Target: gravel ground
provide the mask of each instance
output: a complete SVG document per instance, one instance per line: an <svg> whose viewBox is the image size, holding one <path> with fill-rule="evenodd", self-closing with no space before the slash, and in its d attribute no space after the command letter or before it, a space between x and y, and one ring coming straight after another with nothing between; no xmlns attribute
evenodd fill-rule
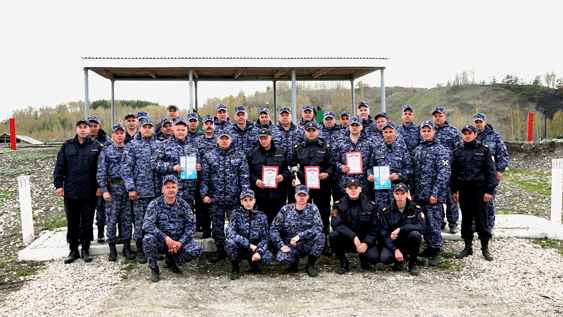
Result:
<svg viewBox="0 0 563 317"><path fill-rule="evenodd" d="M344 276L335 275L336 259L323 257L319 260L320 276L314 280L302 272L294 275L285 274L277 263L265 267L263 276L252 276L245 272L239 281L229 281L230 264L225 261L217 265L208 264L206 257L182 267L185 273L179 277L163 269L161 283L151 283L147 266L123 262L109 263L104 256L95 257L90 265L81 261L66 266L60 260L46 263L17 262L17 252L26 246L22 243L16 177L30 174L36 237L44 230L59 226L64 218L62 199L56 196L52 184L52 176L57 148L46 149L0 150L0 253L0 316L132 316L241 315L364 315L375 313L385 316L399 314L411 316L515 316L532 315L563 316L563 256L557 250L540 246L537 242L517 239L495 239L490 246L496 258L493 262L484 261L476 245L474 256L461 260L448 258L462 249L462 242L446 241L443 250L444 262L437 268L423 267L420 277L411 277L406 270L398 274L381 265L370 271L361 271L356 255L351 255L352 271ZM537 173L514 173L500 183L496 210L506 213L531 214L549 218L549 197L516 184L514 180L528 180L538 182L550 182L551 158L563 158L563 142L544 142L507 144L511 157L510 169L541 172Z"/></svg>

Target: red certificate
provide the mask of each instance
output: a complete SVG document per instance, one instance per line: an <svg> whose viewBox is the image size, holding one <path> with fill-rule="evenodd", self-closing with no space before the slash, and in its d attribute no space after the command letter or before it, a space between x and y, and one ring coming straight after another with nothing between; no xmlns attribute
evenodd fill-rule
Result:
<svg viewBox="0 0 563 317"><path fill-rule="evenodd" d="M346 174L363 174L363 169L362 152L357 151L359 152L346 152L346 164L350 169L350 171Z"/></svg>
<svg viewBox="0 0 563 317"><path fill-rule="evenodd" d="M320 189L320 177L319 179L320 170L319 166L305 166L304 168L305 174L306 186L311 189Z"/></svg>
<svg viewBox="0 0 563 317"><path fill-rule="evenodd" d="M264 187L267 188L277 188L278 186L276 180L277 175L278 177L279 167L275 166L263 166L262 180L264 183Z"/></svg>

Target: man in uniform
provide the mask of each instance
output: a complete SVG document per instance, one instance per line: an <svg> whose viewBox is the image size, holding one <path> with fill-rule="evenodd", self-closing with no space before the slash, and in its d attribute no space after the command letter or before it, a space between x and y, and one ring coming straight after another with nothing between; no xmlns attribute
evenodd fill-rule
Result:
<svg viewBox="0 0 563 317"><path fill-rule="evenodd" d="M173 120L169 117L165 117L161 120L160 125L161 125L160 134L157 135L157 140L162 141L164 141L168 139L173 133L174 124Z"/></svg>
<svg viewBox="0 0 563 317"><path fill-rule="evenodd" d="M302 110L300 122L299 122L298 126L301 130L303 132L306 124L311 122L315 122L314 117L313 109L312 105L308 104L302 106Z"/></svg>
<svg viewBox="0 0 563 317"><path fill-rule="evenodd" d="M198 130L200 123L198 119L198 115L196 112L192 112L187 115L188 132L186 136L186 141L189 143L193 143L193 142L198 136L203 135L202 131Z"/></svg>
<svg viewBox="0 0 563 317"><path fill-rule="evenodd" d="M268 249L270 238L268 227L269 225L266 214L258 210L255 203L254 191L246 189L242 191L240 195L240 200L241 206L235 211L233 211L234 217L233 221L228 224L226 231L226 250L232 265L231 280L239 279L239 265L240 261L246 259L249 263L251 268L250 271L253 274L261 274L262 272L258 266L258 262L265 263L270 263L273 259L273 255Z"/></svg>
<svg viewBox="0 0 563 317"><path fill-rule="evenodd" d="M329 235L330 244L333 251L340 263L340 267L336 271L337 274L343 274L349 271L349 263L344 252L357 252L361 262L361 269L371 269L370 263L375 264L379 262L380 252L379 248L377 244L380 232L380 222L375 203L365 195L361 194L362 188L356 178L347 180L346 195L339 200L335 201L332 213L331 223L333 230Z"/></svg>
<svg viewBox="0 0 563 317"><path fill-rule="evenodd" d="M259 146L247 156L249 168L251 189L253 189L256 195L256 202L261 211L265 212L268 218L268 224L272 221L279 211L286 203L286 190L284 184L290 179L291 174L288 168L289 164L289 159L287 151L276 146L272 139L270 130L266 128L262 128L258 130ZM264 167L277 167L277 175L275 179L276 184L276 188L267 187L263 180L263 171Z"/></svg>
<svg viewBox="0 0 563 317"><path fill-rule="evenodd" d="M413 164L411 156L407 148L398 144L397 138L396 127L393 122L388 121L384 123L383 134L385 144L377 146L374 154L375 166L389 166L389 178L392 183L405 183L412 177L413 169ZM393 197L393 193L391 189L376 189L375 191L376 201L379 208L382 209L386 207L390 204Z"/></svg>
<svg viewBox="0 0 563 317"><path fill-rule="evenodd" d="M461 129L463 142L453 153L452 173L450 185L453 201L457 202L459 201L462 213L462 226L461 235L465 242L465 247L460 253L456 255L456 258L462 258L472 254L472 244L474 231L473 224L474 222L481 243L483 256L486 260L492 261L493 257L490 253L488 247L489 241L492 236L490 232L487 228L487 205L491 202L496 184L496 176L497 176L495 164L488 146L483 144L477 140L477 129L471 125L466 125Z"/></svg>
<svg viewBox="0 0 563 317"><path fill-rule="evenodd" d="M92 261L89 251L90 243L93 238L93 221L97 196L101 193L96 180L97 160L103 147L89 136L89 122L85 120L79 120L76 124L76 135L74 139L67 140L62 146L58 154L53 176L57 195L64 198L65 211L68 231L67 236L70 246L69 256L65 260L66 265L81 257L78 251L78 240L82 240L82 257L86 263Z"/></svg>
<svg viewBox="0 0 563 317"><path fill-rule="evenodd" d="M255 127L258 128L267 128L271 130L275 127L270 118L270 110L267 108L261 108L259 111L259 117L256 122Z"/></svg>
<svg viewBox="0 0 563 317"><path fill-rule="evenodd" d="M172 122L175 123L177 119L178 119L180 114L179 109L176 105L169 105L167 108L167 117L172 119ZM161 130L162 126L161 125L162 121L156 125L155 129L155 133L157 137L158 138L161 134ZM145 117L148 117L148 113L147 116ZM141 120L140 117L139 120Z"/></svg>
<svg viewBox="0 0 563 317"><path fill-rule="evenodd" d="M124 151L125 128L121 124L117 124L112 127L112 134L113 144L106 146L100 155L97 170L97 181L101 189L103 200L104 198L107 214L107 240L110 250L108 261L116 261L117 256L116 243L117 241L116 228L118 221L121 225L119 230L123 240L123 255L128 259L134 259L136 255L131 252L130 245L132 230L131 204L121 174L120 166Z"/></svg>
<svg viewBox="0 0 563 317"><path fill-rule="evenodd" d="M432 112L434 125L435 125L435 139L448 150L450 158L450 167L451 165L453 152L461 143L461 136L458 130L447 122L445 109L441 107L435 107ZM447 220L451 234L457 233L457 223L459 219L459 212L457 203L453 202L451 196L447 194L445 217ZM442 211L442 223L441 228L445 228L444 213Z"/></svg>
<svg viewBox="0 0 563 317"><path fill-rule="evenodd" d="M397 134L401 135L408 149L411 154L413 153L415 148L420 144L421 140L420 130L420 126L414 123L413 124L414 114L414 108L410 105L404 105L402 114L403 124L397 127Z"/></svg>
<svg viewBox="0 0 563 317"><path fill-rule="evenodd" d="M226 105L222 104L218 104L216 107L216 116L214 120L215 126L217 131L226 130L230 129L232 125L232 124L229 117L228 116L228 108Z"/></svg>
<svg viewBox="0 0 563 317"><path fill-rule="evenodd" d="M257 133L254 128L254 124L248 120L248 115L245 106L237 106L235 109L235 116L236 124L231 127L231 131L232 141L233 146L240 151L245 155L247 155L253 150L257 147L258 141Z"/></svg>
<svg viewBox="0 0 563 317"><path fill-rule="evenodd" d="M323 139L326 144L332 145L334 141L340 134L340 127L335 125L336 120L335 119L335 113L332 111L326 111L323 115L324 125L320 129L318 137Z"/></svg>
<svg viewBox="0 0 563 317"><path fill-rule="evenodd" d="M408 255L408 268L411 275L419 275L419 270L416 264L417 257L419 253L419 249L426 226L425 216L420 206L415 204L408 198L409 194L409 189L407 185L403 183L393 184L393 189L394 201L387 207L382 210L381 217L382 221L381 226L381 233L384 242L384 246L381 252L381 263L388 264L394 262L393 270L398 271L402 270L402 265Z"/></svg>
<svg viewBox="0 0 563 317"><path fill-rule="evenodd" d="M159 188L160 182L160 178L157 172L152 169L150 162L151 157L161 149L162 143L157 140L154 134L154 128L153 121L149 118L143 118L140 122L140 135L131 142L127 144L125 148L121 166L121 173L129 197L133 202L134 223L135 227L134 234L134 238L136 242L137 255L139 263L143 264L147 261L144 254L142 245L143 233L142 228L146 210L149 203L160 194Z"/></svg>
<svg viewBox="0 0 563 317"><path fill-rule="evenodd" d="M203 249L197 242L193 241L196 223L193 213L187 202L177 196L178 188L178 179L173 175L168 175L164 177L162 184L162 195L151 201L147 208L146 214L143 225L143 229L146 233L143 239L143 248L148 260L148 266L151 270L151 281L156 282L160 280L160 274L157 262L157 257L159 252L166 252L166 263L173 273L181 274L180 266L201 256Z"/></svg>
<svg viewBox="0 0 563 317"><path fill-rule="evenodd" d="M341 130L345 131L348 126L351 118L350 112L346 111L342 111L340 114L340 119L339 121Z"/></svg>
<svg viewBox="0 0 563 317"><path fill-rule="evenodd" d="M225 235L224 231L225 215L226 213L229 220L233 219L232 211L238 208L239 203L239 195L242 190L250 188L248 164L244 155L233 146L231 136L229 131L223 130L218 133L217 146L203 156L202 163L200 192L203 204L211 204L210 211L212 222L212 231L214 242L217 247L217 252L214 257L210 259L210 263L215 263L227 257L225 249Z"/></svg>
<svg viewBox="0 0 563 317"><path fill-rule="evenodd" d="M326 235L322 232L323 226L320 214L317 207L313 204L307 202L309 198L309 188L304 185L298 185L295 190L295 197L296 203L287 205L282 208L274 219L271 225L270 232L271 240L278 249L277 260L280 264L289 266L288 272L296 273L298 269L299 258L308 255L308 263L306 267L307 274L311 277L315 277L319 274L314 266L325 245Z"/></svg>
<svg viewBox="0 0 563 317"><path fill-rule="evenodd" d="M125 145L132 141L134 137L137 133L138 131L137 127L138 123L137 115L133 113L126 114L124 118L126 129L127 127L125 139L124 141Z"/></svg>
<svg viewBox="0 0 563 317"><path fill-rule="evenodd" d="M364 133L369 137L371 136L372 130L376 130L377 128L375 123L370 115L370 108L369 104L365 101L362 101L358 103L357 108L357 115L361 120L362 118L362 124Z"/></svg>
<svg viewBox="0 0 563 317"><path fill-rule="evenodd" d="M310 122L304 126L305 130L306 140L297 145L294 151L290 166L300 166L298 173L298 179L292 180L292 184L295 188L299 184L304 184L309 187L313 185L307 182L305 167L318 167L318 184L313 184L320 188L311 189L310 194L311 202L317 205L323 222L323 234L328 235L330 223L329 224L330 210L330 198L331 182L335 175L335 162L331 147L317 137L319 132L316 122ZM327 256L333 255L327 244L323 250L323 254Z"/></svg>
<svg viewBox="0 0 563 317"><path fill-rule="evenodd" d="M499 133L497 133L491 125L487 123L485 114L481 113L473 115L473 121L478 133L477 136L477 140L488 146L494 160L497 172L496 174L497 186L503 176L504 172L508 166L509 162L509 156L504 142ZM491 201L488 205L487 214L487 228L491 231L491 235L494 227L495 219L495 200L497 191L496 186Z"/></svg>
<svg viewBox="0 0 563 317"><path fill-rule="evenodd" d="M413 154L414 168L414 175L412 195L413 201L420 205L426 217L426 231L423 235L428 247L419 255L423 257L430 257L429 266L435 266L439 264L439 253L442 245L441 224L443 208L442 204L446 202L446 196L448 196L448 186L451 172L449 151L434 139L435 132L433 123L429 121L424 121L421 125L421 130L422 142L415 150Z"/></svg>

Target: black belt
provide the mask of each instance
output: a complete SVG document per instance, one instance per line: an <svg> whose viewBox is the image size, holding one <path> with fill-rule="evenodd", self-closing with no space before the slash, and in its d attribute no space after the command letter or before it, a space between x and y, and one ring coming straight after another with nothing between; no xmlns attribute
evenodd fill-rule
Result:
<svg viewBox="0 0 563 317"><path fill-rule="evenodd" d="M109 178L108 181L109 184L122 185L124 185L124 183L123 179L116 180Z"/></svg>

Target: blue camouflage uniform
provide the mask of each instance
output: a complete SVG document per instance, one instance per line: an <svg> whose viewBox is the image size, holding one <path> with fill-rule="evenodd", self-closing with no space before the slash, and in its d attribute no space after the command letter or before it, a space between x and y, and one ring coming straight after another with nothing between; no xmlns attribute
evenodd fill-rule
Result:
<svg viewBox="0 0 563 317"><path fill-rule="evenodd" d="M328 144L332 146L334 141L338 139L338 138L342 133L341 128L335 125L333 128L329 129L325 127L327 126L322 125L319 130L319 132L318 137L322 139Z"/></svg>
<svg viewBox="0 0 563 317"><path fill-rule="evenodd" d="M182 199L177 197L175 202L171 207L166 201L163 195L150 202L147 208L146 214L143 225L143 229L146 233L143 239L143 249L148 261L148 267L151 269L157 269L157 256L159 252L167 252L168 247L165 241L166 236L182 244L181 248L176 253L172 253L172 257L178 266L197 258L202 254L203 250L201 246L196 242L192 240L195 231L196 221L192 211L187 202Z"/></svg>
<svg viewBox="0 0 563 317"><path fill-rule="evenodd" d="M135 139L125 146L121 167L121 174L124 181L127 192L137 191L139 198L133 201L133 210L135 218L134 222L135 226L134 238L137 243L142 243L142 224L147 206L153 199L161 194L161 181L158 173L151 168L150 159L154 155L161 149L162 143L156 139L154 134L149 138L142 138L139 134Z"/></svg>
<svg viewBox="0 0 563 317"><path fill-rule="evenodd" d="M226 237L227 239L225 248L231 261L238 261L251 258L255 252L250 249L250 244L257 246L256 250L261 256L259 262L266 263L270 263L273 259L273 255L268 249L270 238L268 227L268 222L266 214L258 210L256 205L253 210L247 210L241 205L237 210L233 210L233 220L228 225L226 231Z"/></svg>
<svg viewBox="0 0 563 317"><path fill-rule="evenodd" d="M188 143L192 144L196 139L204 134L203 131L198 130L197 129L195 133L192 133L188 128L188 132L186 136L186 141L188 141Z"/></svg>
<svg viewBox="0 0 563 317"><path fill-rule="evenodd" d="M200 194L201 178L201 170L198 173L198 181L196 185L196 217L198 220L198 225L204 233L210 232L211 225L211 221L209 211L210 204L204 204L201 200L202 198ZM212 136L213 137L208 138L204 135L200 135L194 139L193 145L197 147L198 153L199 163L202 160L204 155L209 151L214 149L217 145L217 139L218 135L216 130Z"/></svg>
<svg viewBox="0 0 563 317"><path fill-rule="evenodd" d="M442 244L441 227L443 204L449 195L448 187L451 174L450 157L449 151L447 150L435 140L430 141L424 141L415 149L413 157L414 165L413 188L411 193L415 202L421 206L427 220L427 230L424 237L430 248L437 249L441 248ZM437 204L430 204L430 196L437 197Z"/></svg>
<svg viewBox="0 0 563 317"><path fill-rule="evenodd" d="M450 158L450 166L453 159L453 152L461 143L461 136L460 132L456 128L452 126L446 121L443 126L439 127L435 127L435 134L434 139L438 141L441 145L445 147L449 154ZM457 203L454 202L449 194L446 201L445 200L446 206L445 216L450 227L457 227L458 222L459 218L459 211ZM442 212L442 226L445 225L444 218L444 212Z"/></svg>
<svg viewBox="0 0 563 317"><path fill-rule="evenodd" d="M250 121L246 121L246 126L243 130L237 124L233 124L230 130L232 138L232 145L241 152L245 155L247 155L258 146L258 130L254 128L254 124Z"/></svg>
<svg viewBox="0 0 563 317"><path fill-rule="evenodd" d="M373 153L375 149L375 143L370 139L366 133L362 130L358 140L355 144L350 137L350 131L347 131L333 146L334 156L337 176L336 177L338 197L344 196L345 192L346 184L349 179L357 179L359 182L359 186L362 187L362 192L367 193L368 197L372 187L367 179L370 174L373 174ZM346 152L362 152L363 175L342 173L342 166L346 164Z"/></svg>
<svg viewBox="0 0 563 317"><path fill-rule="evenodd" d="M219 122L219 121L217 117L215 117L214 120L216 131L230 129L233 125L233 124L230 119L231 118L227 118L227 120L223 122Z"/></svg>
<svg viewBox="0 0 563 317"><path fill-rule="evenodd" d="M179 173L173 170L175 165L180 165L180 156L196 156L196 162L200 162L198 150L190 143L186 140L183 141L177 140L173 134L170 138L162 143L162 147L155 152L150 161L153 170L163 175L174 175L179 180L178 187L179 187L178 196L189 203L191 208L193 209L196 190L197 179L181 179Z"/></svg>
<svg viewBox="0 0 563 317"><path fill-rule="evenodd" d="M223 150L218 145L212 150L208 152L203 156L202 161L200 192L202 198L208 196L211 200L210 212L213 226L212 227L213 238L217 246L225 246L224 222L226 212L228 218L233 219L232 210L236 209L240 205L239 196L240 192L245 189L250 189L249 170L246 157L231 144L227 149Z"/></svg>
<svg viewBox="0 0 563 317"><path fill-rule="evenodd" d="M493 156L497 171L503 173L509 165L509 156L504 142L500 134L496 132L491 125L487 123L485 127L485 130L477 135L477 139L489 147L489 151ZM487 227L490 229L494 228L495 218L495 200L497 192L496 186L492 198L488 205L487 216Z"/></svg>
<svg viewBox="0 0 563 317"><path fill-rule="evenodd" d="M394 183L406 182L412 177L413 171L413 163L411 155L406 147L400 145L396 139L395 142L390 145L383 143L376 147L373 154L374 166L389 166L389 173L391 174L396 173L399 177ZM388 206L393 201L393 193L391 189L375 189L375 200L379 208L382 209Z"/></svg>
<svg viewBox="0 0 563 317"><path fill-rule="evenodd" d="M284 149L288 151L288 156L291 156L295 147L299 143L304 140L303 135L301 135L296 125L291 122L290 127L287 131L282 127L279 122L272 131L272 137L277 147Z"/></svg>
<svg viewBox="0 0 563 317"><path fill-rule="evenodd" d="M270 228L270 234L273 244L279 249L287 245L292 251L285 253L280 250L277 255L277 261L283 265L291 265L295 260L308 254L316 258L320 256L325 244L326 237L323 233L323 223L318 208L313 204L307 203L305 207L302 211L296 211L296 204L290 204L283 207L273 221ZM299 234L300 239L295 247L290 244L291 239Z"/></svg>
<svg viewBox="0 0 563 317"><path fill-rule="evenodd" d="M420 132L420 126L414 123L407 126L403 124L397 127L397 135L400 135L403 139L409 151L409 153L413 153L415 148L419 145L422 140Z"/></svg>
<svg viewBox="0 0 563 317"><path fill-rule="evenodd" d="M96 179L101 189L102 193L109 192L112 199L105 202L107 217L107 243L117 243L116 228L116 223L121 222L121 235L123 240L130 240L132 236L132 221L131 206L124 182L121 176L121 163L123 156L125 147L119 147L113 144L104 148L99 156Z"/></svg>

